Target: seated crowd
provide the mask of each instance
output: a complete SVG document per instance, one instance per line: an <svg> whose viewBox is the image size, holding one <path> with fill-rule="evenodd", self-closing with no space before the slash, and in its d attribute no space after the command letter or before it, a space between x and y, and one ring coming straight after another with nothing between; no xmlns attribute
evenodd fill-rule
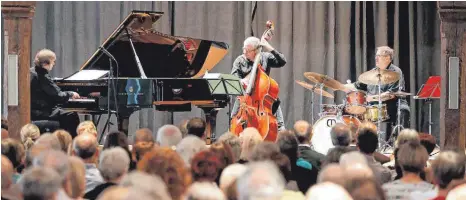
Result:
<svg viewBox="0 0 466 200"><path fill-rule="evenodd" d="M199 117L184 121L180 126L164 125L154 133L148 128L137 129L130 141L125 134L117 131L107 134L102 145L98 144L96 126L90 121L81 122L76 130L76 138L63 129L50 133L42 133L34 124L27 124L21 129L19 141L9 137L8 128L2 124L1 157L1 199L15 199L34 200L89 199L116 200L120 199L155 200L247 200L257 199L278 200L284 199L367 200L417 199L421 200L466 199L465 163L466 157L464 152L453 149L445 149L430 157L435 148L435 138L408 128L400 132L395 143L395 148L392 155L385 155L377 152L378 138L375 125L371 123L363 123L357 129L340 123L333 127L330 134L334 147L325 155L315 152L310 141L313 134L309 123L302 120L297 121L292 130L281 131L274 142L264 141L256 128L247 128L238 136L228 132L224 133L212 145L205 145L206 122Z"/></svg>

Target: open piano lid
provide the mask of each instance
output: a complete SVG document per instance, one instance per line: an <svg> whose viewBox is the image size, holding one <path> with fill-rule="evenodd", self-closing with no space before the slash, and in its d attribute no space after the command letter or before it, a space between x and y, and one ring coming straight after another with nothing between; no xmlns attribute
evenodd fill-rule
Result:
<svg viewBox="0 0 466 200"><path fill-rule="evenodd" d="M141 77L137 65L128 37L130 36L133 42L135 49L147 78L199 78L203 76L207 70L211 70L228 52L228 44L221 42L167 35L159 32L154 29L154 23L163 16L163 12L139 11L132 11L111 35L106 39L102 45L107 50L116 58L119 67L118 72L118 77ZM109 57L104 54L99 48L81 68L81 70L109 70ZM116 64L112 62L113 68L116 75Z"/></svg>

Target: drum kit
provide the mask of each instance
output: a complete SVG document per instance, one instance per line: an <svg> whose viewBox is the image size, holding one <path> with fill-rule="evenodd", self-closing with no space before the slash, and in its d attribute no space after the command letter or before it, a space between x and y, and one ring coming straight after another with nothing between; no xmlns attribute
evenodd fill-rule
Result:
<svg viewBox="0 0 466 200"><path fill-rule="evenodd" d="M370 105L366 98L367 96L365 91L347 88L353 84L344 85L338 81L328 76L313 72L305 72L304 76L314 84L312 84L302 81L296 80L296 83L311 91L311 120L313 136L311 140L312 145L316 151L325 155L329 149L334 147L331 140L330 132L332 127L337 123L344 123L348 125L353 129L357 129L360 124L365 121L369 121L377 124L377 130L379 137L379 150L389 147L389 142L394 140L393 133L388 141L382 138L381 123L390 119L387 110L387 105L382 103L381 86L386 84L390 84L399 80L399 74L393 71L374 69L361 74L358 78L359 82L369 85L378 85L378 95L372 100L378 100L377 104ZM335 91L346 91L346 97L342 104L323 104L323 97L334 98L332 94L324 90L325 87ZM314 94L320 95L319 105L320 109L319 114L319 118L314 124ZM400 122L400 117L401 113L398 105L397 119L397 123L393 130L399 132L403 127ZM400 87L398 92L388 93L389 96L405 97L413 94L402 92ZM398 104L400 104L400 98L398 98Z"/></svg>

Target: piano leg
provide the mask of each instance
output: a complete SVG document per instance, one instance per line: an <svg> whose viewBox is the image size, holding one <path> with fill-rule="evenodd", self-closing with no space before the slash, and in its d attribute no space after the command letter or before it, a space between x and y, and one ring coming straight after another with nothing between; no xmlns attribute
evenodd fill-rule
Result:
<svg viewBox="0 0 466 200"><path fill-rule="evenodd" d="M202 108L202 109L204 112L206 119L206 144L209 144L213 143L216 139L215 131L216 129L216 117L219 110L215 108Z"/></svg>
<svg viewBox="0 0 466 200"><path fill-rule="evenodd" d="M118 131L122 132L126 134L126 136L128 136L129 122L129 116L121 115L118 118Z"/></svg>

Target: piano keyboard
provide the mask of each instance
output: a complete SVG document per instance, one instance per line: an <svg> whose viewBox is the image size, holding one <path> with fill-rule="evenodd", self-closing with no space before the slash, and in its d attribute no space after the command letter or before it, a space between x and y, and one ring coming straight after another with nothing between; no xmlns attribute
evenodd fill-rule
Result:
<svg viewBox="0 0 466 200"><path fill-rule="evenodd" d="M69 99L68 102L72 102L85 103L94 103L97 101L94 99L86 99L82 98L80 99Z"/></svg>

